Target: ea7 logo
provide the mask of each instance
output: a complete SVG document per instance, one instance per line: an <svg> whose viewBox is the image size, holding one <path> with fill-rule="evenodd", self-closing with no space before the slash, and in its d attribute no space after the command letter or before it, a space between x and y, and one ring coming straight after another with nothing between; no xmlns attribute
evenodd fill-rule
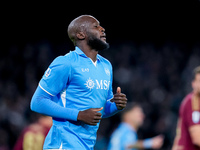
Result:
<svg viewBox="0 0 200 150"><path fill-rule="evenodd" d="M89 68L82 68L82 70L81 68L82 72L89 72Z"/></svg>
<svg viewBox="0 0 200 150"><path fill-rule="evenodd" d="M104 80L100 80L99 82L96 78L95 83L90 77L86 82L85 84L87 88L91 90L91 89L96 88L97 89L101 89L108 90L109 89L110 81Z"/></svg>

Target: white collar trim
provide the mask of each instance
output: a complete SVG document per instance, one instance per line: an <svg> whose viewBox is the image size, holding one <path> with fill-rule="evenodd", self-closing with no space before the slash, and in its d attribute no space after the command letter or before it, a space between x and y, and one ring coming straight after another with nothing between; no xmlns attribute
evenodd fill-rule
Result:
<svg viewBox="0 0 200 150"><path fill-rule="evenodd" d="M96 68L97 63L97 59L95 62L90 58L90 59Z"/></svg>

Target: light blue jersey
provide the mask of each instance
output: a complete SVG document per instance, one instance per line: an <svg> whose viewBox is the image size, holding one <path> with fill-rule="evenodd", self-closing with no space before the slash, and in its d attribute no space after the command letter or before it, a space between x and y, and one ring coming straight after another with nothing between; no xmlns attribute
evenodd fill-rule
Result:
<svg viewBox="0 0 200 150"><path fill-rule="evenodd" d="M113 133L111 136L111 138L108 146L108 150L130 150L130 149L126 148L130 145L132 145L136 143L138 139L136 131L129 125L126 123L121 123L118 127ZM131 150L135 150L136 149L131 149Z"/></svg>
<svg viewBox="0 0 200 150"><path fill-rule="evenodd" d="M99 108L103 107L104 109L100 111L103 116L101 117L109 117L112 112L106 112L105 107L108 101L113 98L112 85L112 67L109 61L98 54L96 64L89 58L77 47L76 47L75 51L70 52L64 56L60 56L55 59L51 64L44 74L42 78L39 83L39 87L44 91L53 97L53 101L59 105L63 107L68 108L73 110L70 114L71 120L57 118L53 117L53 125L48 134L45 140L44 145L44 149L58 149L58 148L70 150L84 150L93 149L96 140L96 136L99 125L99 123L95 126L89 125L77 120L78 112L91 108ZM114 102L109 104L113 104L113 110L118 111ZM60 111L58 110L50 110L53 111Z"/></svg>

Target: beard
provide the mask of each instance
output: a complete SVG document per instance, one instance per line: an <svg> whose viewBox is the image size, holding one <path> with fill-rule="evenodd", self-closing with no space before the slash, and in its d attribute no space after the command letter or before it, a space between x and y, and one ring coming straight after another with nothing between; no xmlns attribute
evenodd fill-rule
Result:
<svg viewBox="0 0 200 150"><path fill-rule="evenodd" d="M97 50L95 51L99 51L104 50L109 48L109 44L106 42L105 42L98 38L93 35L89 35L91 36L88 36L88 44L91 48Z"/></svg>

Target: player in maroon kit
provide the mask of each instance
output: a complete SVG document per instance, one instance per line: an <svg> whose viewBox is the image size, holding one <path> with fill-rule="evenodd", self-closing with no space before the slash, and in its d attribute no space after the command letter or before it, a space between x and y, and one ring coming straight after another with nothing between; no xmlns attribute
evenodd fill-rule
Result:
<svg viewBox="0 0 200 150"><path fill-rule="evenodd" d="M192 83L193 92L187 95L183 101L180 107L179 113L179 117L177 127L177 131L172 150L200 150L200 66L194 69L194 75Z"/></svg>
<svg viewBox="0 0 200 150"><path fill-rule="evenodd" d="M49 130L52 125L52 118L50 117L41 115L38 120L37 122L31 124L23 130L23 131L17 141L13 149L14 150L42 150L43 148L42 149L44 141L44 140Z"/></svg>

